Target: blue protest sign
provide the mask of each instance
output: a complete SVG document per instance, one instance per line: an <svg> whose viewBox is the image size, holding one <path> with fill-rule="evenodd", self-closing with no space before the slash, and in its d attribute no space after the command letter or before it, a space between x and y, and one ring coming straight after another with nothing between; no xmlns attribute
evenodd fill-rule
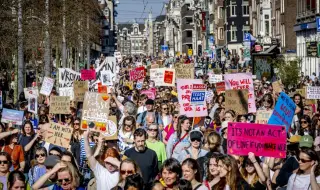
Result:
<svg viewBox="0 0 320 190"><path fill-rule="evenodd" d="M24 116L24 112L22 111L15 110L11 109L8 109L4 108L2 114L1 122L6 123L12 123L16 125L22 125L23 118Z"/></svg>
<svg viewBox="0 0 320 190"><path fill-rule="evenodd" d="M288 131L291 125L292 120L295 113L296 106L295 104L289 96L283 92L281 92L276 104L275 108L267 124L282 125L286 126L286 130Z"/></svg>
<svg viewBox="0 0 320 190"><path fill-rule="evenodd" d="M204 91L193 91L191 95L191 104L204 104L206 92Z"/></svg>
<svg viewBox="0 0 320 190"><path fill-rule="evenodd" d="M317 32L320 32L320 17L318 17L316 18Z"/></svg>

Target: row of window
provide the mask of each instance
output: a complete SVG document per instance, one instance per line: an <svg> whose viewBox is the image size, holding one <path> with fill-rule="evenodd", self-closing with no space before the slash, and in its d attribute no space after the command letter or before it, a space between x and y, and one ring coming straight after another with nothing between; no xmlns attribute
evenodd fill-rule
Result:
<svg viewBox="0 0 320 190"><path fill-rule="evenodd" d="M230 41L237 41L237 33L238 31L236 26L230 26L230 37L231 37ZM244 36L244 34L249 32L250 30L250 26L245 25L244 27L243 25L242 32L242 36ZM218 37L219 37L220 32L219 30Z"/></svg>
<svg viewBox="0 0 320 190"><path fill-rule="evenodd" d="M230 16L233 17L237 16L237 5L236 0L231 0L230 5ZM243 0L242 5L242 15L245 16L249 16L249 1L247 0Z"/></svg>

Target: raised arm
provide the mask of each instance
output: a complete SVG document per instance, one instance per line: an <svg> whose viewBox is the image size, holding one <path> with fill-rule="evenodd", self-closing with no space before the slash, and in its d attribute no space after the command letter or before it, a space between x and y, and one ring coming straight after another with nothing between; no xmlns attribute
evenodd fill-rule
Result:
<svg viewBox="0 0 320 190"><path fill-rule="evenodd" d="M39 136L40 131L37 131L37 133L31 141L24 147L24 151L27 152L30 150L38 138Z"/></svg>
<svg viewBox="0 0 320 190"><path fill-rule="evenodd" d="M84 144L86 155L88 159L90 168L93 170L96 167L97 161L91 151L90 145L89 144L89 140L88 135L89 137L89 131L85 131L83 135L84 135Z"/></svg>
<svg viewBox="0 0 320 190"><path fill-rule="evenodd" d="M260 183L265 184L266 182L266 176L264 174L260 165L257 161L255 157L254 153L250 152L249 154L248 152L248 157L254 165L255 168L259 178Z"/></svg>
<svg viewBox="0 0 320 190"><path fill-rule="evenodd" d="M13 134L15 134L19 133L19 129L14 129L14 130L6 132L4 132L0 133L0 139L6 138L7 137Z"/></svg>

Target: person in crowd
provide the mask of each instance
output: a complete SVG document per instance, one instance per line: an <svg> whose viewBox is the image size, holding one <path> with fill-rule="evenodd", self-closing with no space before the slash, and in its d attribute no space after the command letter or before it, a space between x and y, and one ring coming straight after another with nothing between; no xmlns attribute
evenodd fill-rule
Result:
<svg viewBox="0 0 320 190"><path fill-rule="evenodd" d="M49 155L53 155L57 156L61 158L62 152L62 150L61 149L57 147L54 147L49 150Z"/></svg>
<svg viewBox="0 0 320 190"><path fill-rule="evenodd" d="M205 181L203 182L205 186L209 189L217 189L215 188L220 185L217 183L225 183L224 179L220 179L218 167L218 162L217 158L223 154L217 153L213 153L209 158L209 159L206 165L206 175L204 175L204 177ZM200 161L199 163L201 163Z"/></svg>
<svg viewBox="0 0 320 190"><path fill-rule="evenodd" d="M236 119L236 114L233 110L229 110L225 112L225 117L224 115L225 121L230 122L234 122Z"/></svg>
<svg viewBox="0 0 320 190"><path fill-rule="evenodd" d="M182 170L183 178L191 182L192 188L194 190L208 190L208 188L204 185L202 183L202 179L200 171L199 166L196 160L192 158L186 158L182 163Z"/></svg>
<svg viewBox="0 0 320 190"><path fill-rule="evenodd" d="M14 171L10 172L10 173L8 177L8 182L7 189L10 190L24 190L26 189L25 176L21 171Z"/></svg>
<svg viewBox="0 0 320 190"><path fill-rule="evenodd" d="M162 166L160 171L161 177L160 181L163 186L164 186L166 190L172 190L176 189L179 185L179 180L182 176L182 170L179 161L173 158L166 159Z"/></svg>
<svg viewBox="0 0 320 190"><path fill-rule="evenodd" d="M0 152L0 185L4 190L7 189L8 179L8 175L10 171L10 167L12 166L11 158L9 154L6 152Z"/></svg>
<svg viewBox="0 0 320 190"><path fill-rule="evenodd" d="M137 123L136 121L137 128L144 127L146 127L147 121L147 115L152 115L155 119L154 121L157 125L158 123L159 128L163 128L163 121L162 121L160 113L156 112L154 109L154 100L150 99L148 99L145 104L146 104L146 108L147 110L141 113L137 118Z"/></svg>
<svg viewBox="0 0 320 190"><path fill-rule="evenodd" d="M166 103L162 103L160 107L161 107L160 114L161 112L161 119L163 122L163 126L168 126L172 121L172 116L170 112L171 110L169 109L169 105Z"/></svg>
<svg viewBox="0 0 320 190"><path fill-rule="evenodd" d="M215 118L214 116L217 109L223 107L223 105L222 105L225 101L225 99L223 95L218 95L216 99L215 103L211 110L209 115L212 119Z"/></svg>
<svg viewBox="0 0 320 190"><path fill-rule="evenodd" d="M190 146L190 142L188 138L190 129L190 122L189 118L184 115L180 115L178 119L177 131L173 134L170 137L168 143L166 147L167 157L179 158L178 157L178 156L184 149L189 147Z"/></svg>
<svg viewBox="0 0 320 190"><path fill-rule="evenodd" d="M318 137L319 135L320 137L320 114L314 114L312 118L311 125L311 130L315 131L314 132L314 138Z"/></svg>
<svg viewBox="0 0 320 190"><path fill-rule="evenodd" d="M172 122L166 126L162 132L162 136L163 140L162 138L164 144L167 145L169 139L172 134L177 130L177 126L178 122L179 113L178 111L174 111L173 113L172 111Z"/></svg>
<svg viewBox="0 0 320 190"><path fill-rule="evenodd" d="M272 109L274 105L274 100L271 94L267 93L269 94L265 94L262 99L261 102L262 100L262 107L258 110L264 110L268 111L272 110Z"/></svg>
<svg viewBox="0 0 320 190"><path fill-rule="evenodd" d="M83 133L83 129L82 131L80 128L81 119L79 118L75 118L73 122L73 131L70 143L71 147L70 148L72 153L76 159L77 160L77 164L80 165L80 150L79 152L80 147L80 143L81 137Z"/></svg>
<svg viewBox="0 0 320 190"><path fill-rule="evenodd" d="M143 190L144 188L144 183L143 179L140 174L134 174L129 176L128 176L125 181L124 190Z"/></svg>
<svg viewBox="0 0 320 190"><path fill-rule="evenodd" d="M141 94L139 98L138 105L139 105L137 113L140 114L146 111L147 109L146 102L148 99L147 95L143 94Z"/></svg>
<svg viewBox="0 0 320 190"><path fill-rule="evenodd" d="M47 152L45 148L44 147L40 147L36 149L35 153L36 165L35 165L29 170L28 175L28 184L31 186L42 176L46 173L46 168L44 164L45 161L47 157Z"/></svg>
<svg viewBox="0 0 320 190"><path fill-rule="evenodd" d="M242 173L242 175L246 181L250 186L251 189L259 190L260 189L266 189L266 187L265 185L267 180L260 165L260 161L259 157L255 157L254 153L251 152L247 155L249 156L245 158L243 163L243 167L241 171Z"/></svg>
<svg viewBox="0 0 320 190"><path fill-rule="evenodd" d="M185 179L180 179L179 182L178 186L178 190L193 190L191 182Z"/></svg>
<svg viewBox="0 0 320 190"><path fill-rule="evenodd" d="M203 149L202 150L202 146L204 141L204 137L201 131L199 130L192 130L189 134L189 139L191 146L188 148L184 150L179 154L177 159L181 162L187 158L192 158L196 160L197 159L204 156L209 152ZM199 172L200 174L200 171Z"/></svg>
<svg viewBox="0 0 320 190"><path fill-rule="evenodd" d="M225 110L225 109L221 107L220 107L216 109L216 112L215 110L212 120L213 118L213 126L214 130L218 131L219 133L223 120L224 122Z"/></svg>
<svg viewBox="0 0 320 190"><path fill-rule="evenodd" d="M159 140L158 139L159 129L157 125L156 124L152 124L148 127L147 131L148 137L146 141L146 146L152 150L156 152L158 160L158 166L160 167L165 160L167 159L166 155L166 151L164 143Z"/></svg>
<svg viewBox="0 0 320 190"><path fill-rule="evenodd" d="M119 138L118 145L121 152L123 152L132 147L133 147L134 140L133 139L133 134L135 130L136 125L135 120L136 119L132 116L128 116L123 119L123 124L119 130L118 136Z"/></svg>
<svg viewBox="0 0 320 190"><path fill-rule="evenodd" d="M54 171L57 172L57 178L58 186L56 183L55 187L56 185L55 189L62 190L86 190L80 184L80 177L78 174L77 168L76 168L70 163L66 162L63 162L59 163L57 168L60 168L56 171L54 167L53 170Z"/></svg>
<svg viewBox="0 0 320 190"><path fill-rule="evenodd" d="M307 135L314 136L314 132L311 127L311 119L308 115L305 115L301 116L299 123L300 123L300 128L299 133L298 135L302 136Z"/></svg>
<svg viewBox="0 0 320 190"><path fill-rule="evenodd" d="M141 176L141 171L139 167L136 163L136 162L128 158L121 162L119 170L120 170L120 179L118 185L111 190L120 190L124 188L126 178L131 175L136 174L140 174Z"/></svg>
<svg viewBox="0 0 320 190"><path fill-rule="evenodd" d="M131 148L125 151L124 155L129 158L135 161L141 170L142 176L144 180L144 183L146 187L147 188L151 186L153 181L157 175L159 170L158 169L158 160L156 152L155 152L147 147L146 146L146 142L147 134L145 130L141 128L137 128L133 134L134 138L134 147Z"/></svg>

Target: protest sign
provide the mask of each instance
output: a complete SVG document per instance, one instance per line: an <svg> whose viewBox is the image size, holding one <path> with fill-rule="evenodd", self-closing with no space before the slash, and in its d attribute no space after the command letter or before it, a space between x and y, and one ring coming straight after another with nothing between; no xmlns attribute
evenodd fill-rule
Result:
<svg viewBox="0 0 320 190"><path fill-rule="evenodd" d="M18 125L22 125L23 117L24 117L24 113L25 112L21 111L10 109L3 108L1 122L6 123L10 123Z"/></svg>
<svg viewBox="0 0 320 190"><path fill-rule="evenodd" d="M225 110L231 110L235 111L238 115L244 115L248 113L248 89L244 89L240 90L226 90L225 93Z"/></svg>
<svg viewBox="0 0 320 190"><path fill-rule="evenodd" d="M99 67L95 69L96 75L96 80L91 80L89 83L89 88L92 89L94 88L95 89L97 88L97 84L100 82L102 82L101 79L102 72L109 72L109 76L113 82L116 80L116 76L119 72L119 66L117 66L116 59L115 57L106 57L103 62ZM106 85L105 83L104 85Z"/></svg>
<svg viewBox="0 0 320 190"><path fill-rule="evenodd" d="M81 80L81 75L80 73L68 68L59 68L59 87L73 87L73 82Z"/></svg>
<svg viewBox="0 0 320 190"><path fill-rule="evenodd" d="M175 68L176 75L176 79L194 79L194 68Z"/></svg>
<svg viewBox="0 0 320 190"><path fill-rule="evenodd" d="M271 111L263 110L258 110L256 114L256 118L255 123L260 124L267 124L269 119L272 114L273 111L269 110Z"/></svg>
<svg viewBox="0 0 320 190"><path fill-rule="evenodd" d="M39 96L39 92L38 87L31 87L27 88L24 88L24 90L25 98L28 99L30 94L33 95L37 96L38 97Z"/></svg>
<svg viewBox="0 0 320 190"><path fill-rule="evenodd" d="M103 94L92 92L86 92L83 107L82 114L81 129L85 130L89 127L92 131L106 132L109 113L109 109L110 99L107 94L103 93Z"/></svg>
<svg viewBox="0 0 320 190"><path fill-rule="evenodd" d="M101 71L100 80L101 81L103 85L110 86L114 85L113 84L112 76L113 78L113 76L110 70L107 71L106 69L105 71Z"/></svg>
<svg viewBox="0 0 320 190"><path fill-rule="evenodd" d="M164 72L164 79L163 83L164 82L162 86L175 86L175 70L173 69L165 69Z"/></svg>
<svg viewBox="0 0 320 190"><path fill-rule="evenodd" d="M72 135L74 129L69 126L65 126L57 123L51 122L50 123L50 127L48 127L46 136L45 137L44 141L48 143L56 145L61 147L68 148L69 148Z"/></svg>
<svg viewBox="0 0 320 190"><path fill-rule="evenodd" d="M133 90L133 81L126 81L125 83L124 81L124 86L128 86L130 90Z"/></svg>
<svg viewBox="0 0 320 190"><path fill-rule="evenodd" d="M202 105L200 105L192 106L190 102L191 102L191 97L193 84L203 84L201 79L178 79L177 82L178 98L180 106L180 115L185 115L188 117L200 117L207 116L207 109L206 104Z"/></svg>
<svg viewBox="0 0 320 190"><path fill-rule="evenodd" d="M89 91L88 90L88 81L74 81L74 100L77 102L83 102L84 100L85 92Z"/></svg>
<svg viewBox="0 0 320 190"><path fill-rule="evenodd" d="M73 92L74 87L63 87L59 88L59 96L69 96L70 98L70 100L74 100L74 90Z"/></svg>
<svg viewBox="0 0 320 190"><path fill-rule="evenodd" d="M248 101L248 112L251 113L255 113L256 111L256 107L255 100L253 83L252 78L252 74L250 73L237 73L235 74L226 74L224 75L225 85L226 90L237 89L237 90L242 89L247 89L249 90Z"/></svg>
<svg viewBox="0 0 320 190"><path fill-rule="evenodd" d="M247 156L249 152L253 152L257 156L262 156L280 158L286 158L286 132L285 127L278 125L255 124L247 123L228 123L228 129L227 146L228 154L233 155Z"/></svg>
<svg viewBox="0 0 320 190"><path fill-rule="evenodd" d="M54 85L54 79L52 79L48 77L44 77L44 78L40 92L40 94L42 94L46 96L49 96L51 93L52 89Z"/></svg>
<svg viewBox="0 0 320 190"><path fill-rule="evenodd" d="M296 93L300 94L302 97L306 97L306 88L301 88L303 89L296 89Z"/></svg>
<svg viewBox="0 0 320 190"><path fill-rule="evenodd" d="M149 67L152 69L159 68L159 65L157 64L153 64Z"/></svg>
<svg viewBox="0 0 320 190"><path fill-rule="evenodd" d="M4 108L3 107L3 104L2 91L0 91L0 109Z"/></svg>
<svg viewBox="0 0 320 190"><path fill-rule="evenodd" d="M274 109L272 114L270 118L269 119L268 124L281 125L287 126L286 127L287 131L288 131L291 125L292 120L295 113L296 106L295 104L289 96L283 92L281 92Z"/></svg>
<svg viewBox="0 0 320 190"><path fill-rule="evenodd" d="M174 68L182 68L189 69L194 68L194 63L187 64L183 63L176 63L174 66Z"/></svg>
<svg viewBox="0 0 320 190"><path fill-rule="evenodd" d="M209 77L209 83L214 84L219 82L223 82L223 75L217 74L210 74Z"/></svg>
<svg viewBox="0 0 320 190"><path fill-rule="evenodd" d="M81 79L84 80L94 80L96 79L96 75L95 70L87 69L89 70L84 69L82 70L81 71Z"/></svg>
<svg viewBox="0 0 320 190"><path fill-rule="evenodd" d="M306 90L307 91L307 95L306 99L320 99L320 87L318 86L308 86Z"/></svg>
<svg viewBox="0 0 320 190"><path fill-rule="evenodd" d="M155 82L155 86L175 86L175 69L161 68L157 68L159 69L151 69L150 72L150 80L154 81Z"/></svg>
<svg viewBox="0 0 320 190"><path fill-rule="evenodd" d="M156 95L156 90L157 89L153 88L152 89L141 91L141 94L145 94L149 97L147 98L150 99L154 100Z"/></svg>
<svg viewBox="0 0 320 190"><path fill-rule="evenodd" d="M37 96L33 94L29 94L28 101L28 111L32 113L37 114L38 110L37 112L38 106L38 101L37 97L38 98Z"/></svg>
<svg viewBox="0 0 320 190"><path fill-rule="evenodd" d="M145 69L144 67L140 67L130 70L129 74L130 76L130 81L134 81L139 80L145 78L146 74Z"/></svg>
<svg viewBox="0 0 320 190"><path fill-rule="evenodd" d="M51 96L50 99L50 113L55 114L70 114L70 97L68 96Z"/></svg>
<svg viewBox="0 0 320 190"><path fill-rule="evenodd" d="M216 83L216 90L218 95L222 93L224 93L226 88L225 87L225 82L218 82L220 83Z"/></svg>
<svg viewBox="0 0 320 190"><path fill-rule="evenodd" d="M105 140L116 140L118 139L118 135L117 120L116 116L111 116L108 118L106 130L100 133L103 135L103 136Z"/></svg>
<svg viewBox="0 0 320 190"><path fill-rule="evenodd" d="M281 80L277 80L279 81L276 81L272 83L273 91L277 93L283 92L282 91L282 85L283 87Z"/></svg>
<svg viewBox="0 0 320 190"><path fill-rule="evenodd" d="M212 90L208 90L210 91L206 91L206 99L207 103L209 103L213 100L214 94Z"/></svg>
<svg viewBox="0 0 320 190"><path fill-rule="evenodd" d="M205 103L206 87L206 85L204 84L193 84L192 89L191 98L191 102L190 100L191 105L204 105Z"/></svg>

